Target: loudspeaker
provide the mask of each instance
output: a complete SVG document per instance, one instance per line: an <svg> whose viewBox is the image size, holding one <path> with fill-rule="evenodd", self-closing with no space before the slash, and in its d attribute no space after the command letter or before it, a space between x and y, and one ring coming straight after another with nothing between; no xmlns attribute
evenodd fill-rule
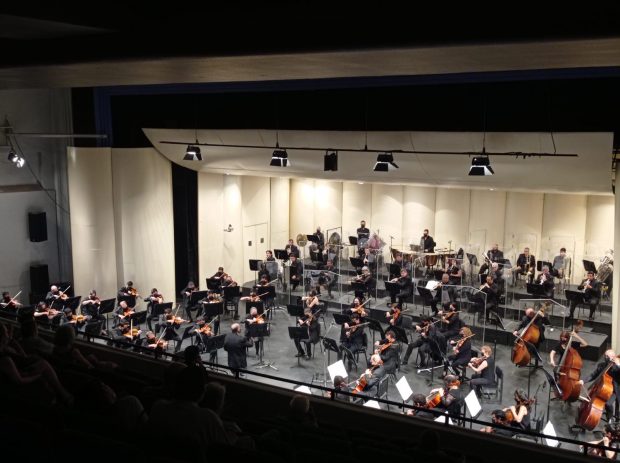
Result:
<svg viewBox="0 0 620 463"><path fill-rule="evenodd" d="M34 265L30 266L30 271L31 293L39 295L44 295L47 293L49 285L49 279L48 266L44 264L42 265Z"/></svg>
<svg viewBox="0 0 620 463"><path fill-rule="evenodd" d="M40 213L28 213L29 229L30 242L42 242L48 240L47 233L47 228L46 215L45 211Z"/></svg>

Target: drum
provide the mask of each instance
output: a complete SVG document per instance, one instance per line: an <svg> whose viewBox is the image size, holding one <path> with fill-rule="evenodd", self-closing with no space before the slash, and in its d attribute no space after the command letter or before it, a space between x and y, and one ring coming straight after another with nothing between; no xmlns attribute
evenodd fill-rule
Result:
<svg viewBox="0 0 620 463"><path fill-rule="evenodd" d="M428 267L432 267L436 265L439 257L437 254L430 254L425 256L426 266Z"/></svg>

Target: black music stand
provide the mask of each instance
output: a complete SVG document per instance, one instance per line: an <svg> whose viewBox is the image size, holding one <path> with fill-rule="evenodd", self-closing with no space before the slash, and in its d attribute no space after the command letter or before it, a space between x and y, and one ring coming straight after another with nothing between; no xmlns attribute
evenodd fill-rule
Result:
<svg viewBox="0 0 620 463"><path fill-rule="evenodd" d="M354 268L362 268L364 265L364 263L362 259L354 257L350 257L349 259L351 264Z"/></svg>
<svg viewBox="0 0 620 463"><path fill-rule="evenodd" d="M395 335L396 340L407 345L409 342L406 331L402 328L397 326L390 326L384 331L392 331Z"/></svg>
<svg viewBox="0 0 620 463"><path fill-rule="evenodd" d="M422 309L422 313L423 315L425 313L424 308L427 304L432 311L433 305L433 296L432 292L428 289L422 286L417 285L417 290L422 299L423 306Z"/></svg>
<svg viewBox="0 0 620 463"><path fill-rule="evenodd" d="M367 291L367 289L364 283L360 282L355 282L355 281L351 283L351 287L354 293L358 298L361 293L362 297L363 297Z"/></svg>
<svg viewBox="0 0 620 463"><path fill-rule="evenodd" d="M389 277L390 279L399 277L400 275L401 267L398 265L391 263L390 263L386 265L389 273Z"/></svg>
<svg viewBox="0 0 620 463"><path fill-rule="evenodd" d="M255 285L257 281L257 272L259 271L260 265L263 261L259 259L249 259L249 268L250 270L255 272Z"/></svg>
<svg viewBox="0 0 620 463"><path fill-rule="evenodd" d="M212 291L219 291L221 287L221 279L217 278L207 278L206 281L207 288Z"/></svg>
<svg viewBox="0 0 620 463"><path fill-rule="evenodd" d="M134 328L135 327L139 326L145 323L146 321L147 312L145 311L141 311L139 312L133 312L135 313L130 316L130 321L133 321Z"/></svg>
<svg viewBox="0 0 620 463"><path fill-rule="evenodd" d="M214 358L216 366L218 363L218 351L223 348L226 335L222 333L222 335L207 337L205 345L205 351L209 353L214 352Z"/></svg>
<svg viewBox="0 0 620 463"><path fill-rule="evenodd" d="M358 242L358 238L355 236L348 236L349 244L353 246L357 246Z"/></svg>
<svg viewBox="0 0 620 463"><path fill-rule="evenodd" d="M597 272L596 265L595 266L594 262L587 260L582 260L583 266L587 273L588 272L593 272L596 276Z"/></svg>
<svg viewBox="0 0 620 463"><path fill-rule="evenodd" d="M99 308L99 314L100 316L104 316L105 320L106 330L108 329L108 319L107 314L112 313L115 309L115 301L116 301L113 297L112 299L102 300L101 301Z"/></svg>
<svg viewBox="0 0 620 463"><path fill-rule="evenodd" d="M387 323L387 319L384 314L388 313L388 311L381 309L371 308L373 309L369 309L370 317L371 318L382 322L383 323Z"/></svg>
<svg viewBox="0 0 620 463"><path fill-rule="evenodd" d="M536 268L538 272L542 272L542 267L546 266L551 270L553 267L552 263L547 261L539 260L536 264Z"/></svg>
<svg viewBox="0 0 620 463"><path fill-rule="evenodd" d="M74 297L70 297L65 300L64 300L63 304L64 308L71 308L72 312L75 314L77 313L77 309L79 306L81 300L81 296L78 296Z"/></svg>
<svg viewBox="0 0 620 463"><path fill-rule="evenodd" d="M257 310L259 315L263 314L264 312L264 303L261 301L251 302L253 301L245 301L245 313L246 315L250 313L250 309L254 306Z"/></svg>
<svg viewBox="0 0 620 463"><path fill-rule="evenodd" d="M391 295L394 293L396 294L400 291L400 287L398 283L394 282L386 281L385 284L385 288L387 292Z"/></svg>
<svg viewBox="0 0 620 463"><path fill-rule="evenodd" d="M134 308L136 304L136 296L128 295L130 296L118 296L117 298L117 302L119 306L122 301L125 301L127 304L129 308Z"/></svg>
<svg viewBox="0 0 620 463"><path fill-rule="evenodd" d="M545 293L543 284L527 283L526 286L526 292L537 298L546 298L546 294Z"/></svg>
<svg viewBox="0 0 620 463"><path fill-rule="evenodd" d="M203 303L203 316L211 318L217 316L222 316L224 312L224 306L223 302L216 302L214 303Z"/></svg>
<svg viewBox="0 0 620 463"><path fill-rule="evenodd" d="M246 325L247 333L250 337L255 339L261 343L259 350L259 362L253 365L258 368L265 368L269 367L277 371L279 370L269 361L265 362L263 359L264 351L264 339L269 336L268 323L254 323Z"/></svg>
<svg viewBox="0 0 620 463"><path fill-rule="evenodd" d="M208 296L209 291L196 291L192 292L189 299L188 304L189 307L193 307L197 305L199 301L200 301L207 298Z"/></svg>
<svg viewBox="0 0 620 463"><path fill-rule="evenodd" d="M373 340L372 342L374 346L375 338L375 332L379 333L380 337L380 339L384 339L385 337L385 333L379 321L375 319L371 318L366 318L364 322L369 324L368 327L373 333Z"/></svg>
<svg viewBox="0 0 620 463"><path fill-rule="evenodd" d="M342 325L345 323L351 324L351 317L348 315L346 315L334 313L333 316L334 320L337 325Z"/></svg>
<svg viewBox="0 0 620 463"><path fill-rule="evenodd" d="M284 260L288 260L288 255L285 249L274 249L274 255L276 259L286 261Z"/></svg>
<svg viewBox="0 0 620 463"><path fill-rule="evenodd" d="M340 353L340 350L337 343L335 339L325 337L321 337L321 340L324 352L327 352L328 356L327 359L327 363L331 365L330 354L332 352L336 353L337 357Z"/></svg>
<svg viewBox="0 0 620 463"><path fill-rule="evenodd" d="M319 237L314 234L307 234L306 236L307 240L313 243L318 244L319 242Z"/></svg>
<svg viewBox="0 0 620 463"><path fill-rule="evenodd" d="M570 311L570 306L574 303L576 309L581 304L587 304L585 300L585 293L578 291L571 290L565 289L565 295Z"/></svg>
<svg viewBox="0 0 620 463"><path fill-rule="evenodd" d="M289 315L293 317L300 318L304 315L304 311L303 307L298 305L292 304L287 304L287 311Z"/></svg>
<svg viewBox="0 0 620 463"><path fill-rule="evenodd" d="M294 326L296 327L288 327L289 338L293 340L293 341L297 340L300 341L309 339L308 327L304 326L300 327ZM300 361L300 357L297 357L298 362L298 366L301 366Z"/></svg>

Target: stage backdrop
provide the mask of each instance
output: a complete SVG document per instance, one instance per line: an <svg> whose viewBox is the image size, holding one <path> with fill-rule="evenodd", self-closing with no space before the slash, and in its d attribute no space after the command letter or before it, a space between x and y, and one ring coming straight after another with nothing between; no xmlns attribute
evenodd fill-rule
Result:
<svg viewBox="0 0 620 463"><path fill-rule="evenodd" d="M153 149L71 148L68 152L69 194L70 198L74 280L76 294L86 297L90 289L96 288L101 299L115 297L118 288L128 280L133 280L141 295L146 297L154 286L162 292L167 301L174 301L174 247L172 201L172 187L170 162Z"/></svg>

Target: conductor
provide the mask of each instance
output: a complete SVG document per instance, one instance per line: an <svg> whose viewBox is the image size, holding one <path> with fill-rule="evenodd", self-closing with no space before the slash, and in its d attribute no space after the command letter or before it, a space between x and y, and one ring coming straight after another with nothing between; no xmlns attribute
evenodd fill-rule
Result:
<svg viewBox="0 0 620 463"><path fill-rule="evenodd" d="M252 346L253 342L251 338L246 338L240 335L240 323L234 323L231 327L231 332L226 335L224 342L224 348L228 353L228 366L233 369L243 369L247 368L247 359L246 348Z"/></svg>

